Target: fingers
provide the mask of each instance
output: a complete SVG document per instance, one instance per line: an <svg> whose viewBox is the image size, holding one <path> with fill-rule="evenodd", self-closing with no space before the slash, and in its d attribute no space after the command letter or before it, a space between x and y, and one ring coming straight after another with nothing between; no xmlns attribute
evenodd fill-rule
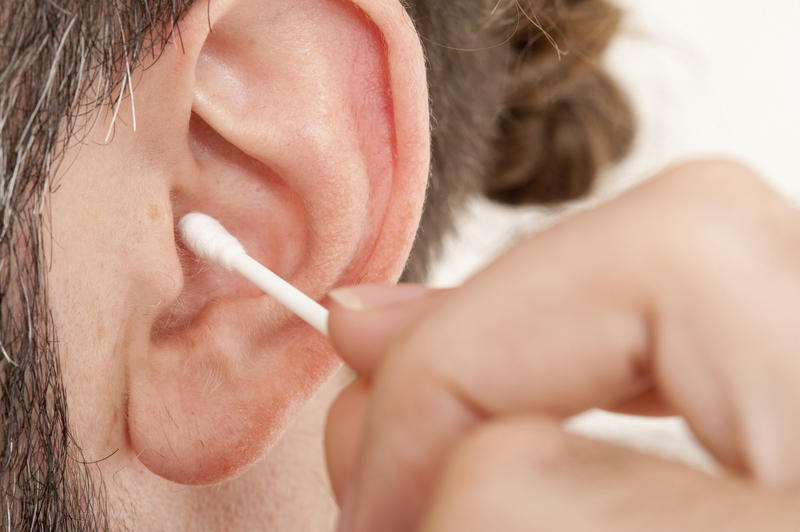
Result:
<svg viewBox="0 0 800 532"><path fill-rule="evenodd" d="M330 341L345 362L361 375L368 375L372 373L394 338L437 302L447 290L433 290L420 285L402 284L395 286L365 285L332 291L330 296L333 301L330 309L329 324Z"/></svg>
<svg viewBox="0 0 800 532"><path fill-rule="evenodd" d="M773 234L773 216L751 216L745 194L730 194L736 187L698 187L695 180L686 178L639 190L602 209L582 215L526 241L458 290L355 313L333 309L331 337L343 356L370 379L371 391L356 467L344 501L342 528L348 532L414 530L425 510L453 449L476 427L492 419L523 414L565 416L593 407L620 408L642 406L655 378L658 391L689 420L702 442L725 463L746 463L754 454L750 469L779 487L798 477L792 462L796 440L790 420L796 418L798 365L787 364L796 345L797 268L776 267L771 259L782 255L753 235ZM339 476L352 465L353 440L346 441L351 453L335 468ZM758 292L740 288L743 279L760 282ZM704 206L709 195L717 200L710 209Z"/></svg>
<svg viewBox="0 0 800 532"><path fill-rule="evenodd" d="M325 428L325 441L326 461L330 480L336 499L341 502L348 479L355 466L359 443L363 429L369 392L369 386L362 377L354 381L341 392L330 408Z"/></svg>
<svg viewBox="0 0 800 532"><path fill-rule="evenodd" d="M359 374L367 376L358 379L345 388L330 408L326 425L325 444L327 466L335 496L341 500L347 482L354 468L365 419L369 388L366 378L371 375L386 353L391 342L409 326L440 300L447 290L433 290L420 285L402 284L395 286L363 285L333 292L329 321L330 339L342 358Z"/></svg>
<svg viewBox="0 0 800 532"><path fill-rule="evenodd" d="M653 532L727 530L788 530L797 525L800 514L789 499L755 491L735 478L715 478L679 465L653 458L608 444L565 433L556 419L521 417L489 422L467 435L448 457L419 528L422 532L482 532L492 530L515 531L546 530L638 532L645 530Z"/></svg>
<svg viewBox="0 0 800 532"><path fill-rule="evenodd" d="M646 320L622 289L598 297L582 262L573 274L564 276L565 266L541 266L536 275L519 284L519 267L536 263L523 250L510 254L460 290L441 296L405 334L395 338L388 353L372 375L372 395L354 485L345 501L343 530L363 532L371 530L396 531L412 530L432 489L441 461L466 431L488 418L522 412L544 412L563 417L596 406L613 406L627 401L650 388ZM552 249L553 264L566 265L575 261L560 261ZM551 242L538 242L537 250Z"/></svg>
<svg viewBox="0 0 800 532"><path fill-rule="evenodd" d="M363 285L332 292L329 321L330 340L342 358L360 375L370 376L381 361L393 339L434 305L446 291L430 289L420 285L403 284L395 286ZM330 408L325 429L325 446L327 467L333 490L337 500L341 501L348 481L356 463L358 448L364 425L367 403L370 391L366 377L361 377L353 382L342 391Z"/></svg>

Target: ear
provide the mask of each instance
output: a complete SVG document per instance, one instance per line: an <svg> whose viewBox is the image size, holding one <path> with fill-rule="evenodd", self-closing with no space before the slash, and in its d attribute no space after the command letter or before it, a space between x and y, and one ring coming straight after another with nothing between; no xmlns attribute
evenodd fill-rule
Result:
<svg viewBox="0 0 800 532"><path fill-rule="evenodd" d="M140 123L150 122L172 154L174 168L165 178L174 220L191 211L202 211L220 220L245 246L249 253L310 295L321 300L335 285L395 281L404 267L420 218L428 172L429 132L424 65L418 39L400 3L395 0L295 0L288 2L253 0L195 4L176 32L176 46L168 45L163 57L144 73L137 88L136 103ZM131 446L141 462L154 473L178 483L210 483L226 479L260 457L339 364L327 341L240 278L219 268L200 263L186 252L177 236L168 235L158 253L172 255L179 287L164 298L151 320L146 348L134 350L128 362L128 427ZM140 124L140 139L154 134Z"/></svg>

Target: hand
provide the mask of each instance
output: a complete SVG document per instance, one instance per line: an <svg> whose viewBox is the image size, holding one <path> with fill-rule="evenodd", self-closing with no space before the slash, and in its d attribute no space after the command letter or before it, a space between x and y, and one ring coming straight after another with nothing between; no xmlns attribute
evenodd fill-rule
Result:
<svg viewBox="0 0 800 532"><path fill-rule="evenodd" d="M333 305L330 322L332 344L360 376L339 396L329 415L326 441L330 473L337 496L344 499L342 530L352 532L519 530L649 530L770 529L797 529L800 518L791 490L800 484L800 357L800 215L748 171L731 163L706 162L676 168L612 202L529 238L457 290L426 292L421 287L365 287L337 296L348 305ZM563 432L560 420L593 407L642 412L671 411L685 416L700 441L728 471L720 478Z"/></svg>

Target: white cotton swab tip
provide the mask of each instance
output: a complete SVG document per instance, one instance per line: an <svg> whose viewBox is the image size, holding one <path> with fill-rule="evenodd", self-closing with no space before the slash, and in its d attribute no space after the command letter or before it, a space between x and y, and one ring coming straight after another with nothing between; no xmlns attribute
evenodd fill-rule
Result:
<svg viewBox="0 0 800 532"><path fill-rule="evenodd" d="M328 332L328 311L318 303L248 255L239 241L234 237L215 219L207 215L195 212L185 215L178 224L178 229L185 244L198 258L221 265L229 270L238 272L322 333L327 336Z"/></svg>
<svg viewBox="0 0 800 532"><path fill-rule="evenodd" d="M220 264L228 270L233 270L233 259L238 255L247 254L240 242L227 231L215 218L199 213L191 213L184 216L180 221L178 225L183 241L196 256L204 260Z"/></svg>

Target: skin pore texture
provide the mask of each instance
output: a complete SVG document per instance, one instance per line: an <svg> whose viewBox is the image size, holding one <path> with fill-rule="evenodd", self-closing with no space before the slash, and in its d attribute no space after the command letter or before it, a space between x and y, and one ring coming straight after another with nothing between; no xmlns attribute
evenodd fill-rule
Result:
<svg viewBox="0 0 800 532"><path fill-rule="evenodd" d="M338 284L396 281L402 271L416 231L428 175L428 116L424 63L417 35L400 3L379 1L309 0L289 4L248 0L196 5L181 23L181 41L167 46L159 60L136 79L136 132L129 107L120 109L112 143L103 142L111 123L99 121L84 144L67 154L67 166L52 197L51 303L60 341L65 388L85 391L70 400L73 430L88 460L110 457L99 463L112 505L142 509L130 526L168 529L189 524L245 526L249 519L275 519L275 529L290 529L292 520L330 521L333 511L320 462L320 413L330 392L323 391L276 448L270 449L340 364L325 340L229 273L196 262L175 239L174 221L190 210L204 210L229 227L255 257L316 299ZM269 448L268 456L234 481L205 491L183 485L220 483L262 458ZM287 508L284 502L301 494L303 501Z"/></svg>
<svg viewBox="0 0 800 532"><path fill-rule="evenodd" d="M327 530L336 513L322 461L321 438L324 413L346 376L321 384L339 364L321 339L232 275L193 261L173 232L178 215L199 207L224 221L258 258L318 298L339 284L395 280L402 268L406 279L422 279L460 203L483 190L511 201L553 201L585 193L598 167L621 156L631 137L628 106L596 60L615 30L620 13L602 0L410 1L403 6L393 0L292 2L223 0L211 2L9 0L0 4L0 161L4 164L0 193L0 529ZM429 134L425 66L430 90L433 162L421 231L416 232L426 182ZM560 56L542 32L550 32L570 54ZM520 9L537 16L539 25L527 25Z"/></svg>
<svg viewBox="0 0 800 532"><path fill-rule="evenodd" d="M192 260L175 237L175 218L200 206L236 232L255 255L317 298L340 284L396 280L414 242L436 242L453 200L481 189L506 201L555 201L585 192L597 168L620 157L630 141L630 116L614 85L594 61L616 28L617 12L596 0L417 2L407 8L387 0L224 1L184 10L175 4L105 2L0 3L3 36L0 98L3 168L0 286L0 400L2 518L9 529L256 530L327 530L334 524L331 486L343 507L342 532L488 530L710 530L797 530L798 418L796 336L800 295L798 215L745 168L717 161L676 167L622 198L524 241L457 291L426 293L369 286L347 292L361 310L333 305L331 332L339 352L362 376L338 396L327 422L330 485L321 458L322 416L345 376L322 383L339 365L323 340L246 286ZM560 419L590 407L646 409L647 404L683 414L729 475L715 477L564 433ZM428 107L422 49L412 21L447 52L484 47L486 54L428 54L433 122L431 192L423 215L428 165ZM583 42L559 58L541 28ZM141 46L141 35L164 25L167 48ZM524 5L543 23L516 33ZM47 162L61 154L57 140L70 139L59 172ZM475 28L489 28L477 47L451 37L481 35ZM77 101L103 104L97 121ZM58 119L59 114L79 119L79 130ZM436 39L424 29L449 27Z"/></svg>

